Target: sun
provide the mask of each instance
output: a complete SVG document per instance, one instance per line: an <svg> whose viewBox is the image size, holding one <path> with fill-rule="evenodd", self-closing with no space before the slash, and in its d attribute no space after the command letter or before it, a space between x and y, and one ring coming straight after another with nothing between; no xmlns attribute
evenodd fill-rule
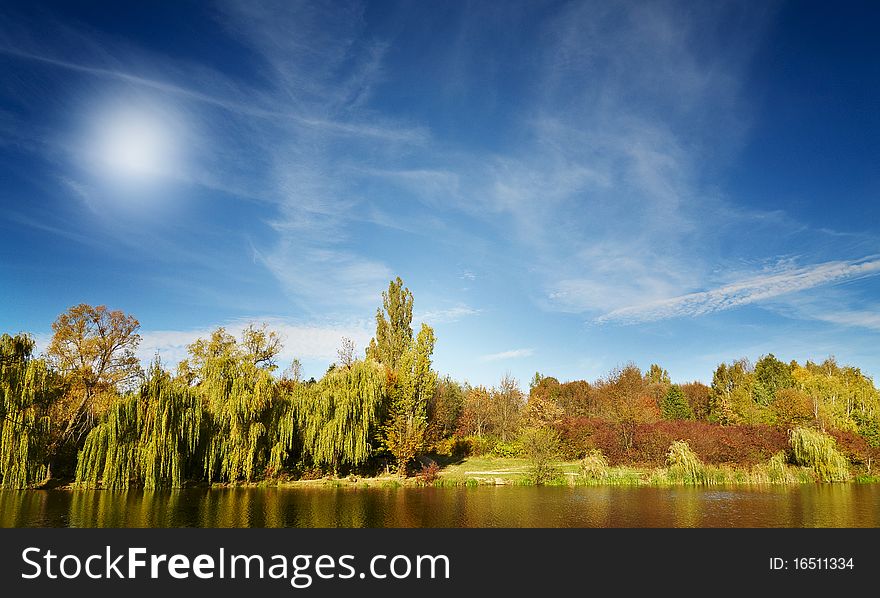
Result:
<svg viewBox="0 0 880 598"><path fill-rule="evenodd" d="M175 146L172 123L154 111L136 107L118 107L100 115L96 120L91 152L93 164L105 175L128 182L153 180L169 176L174 167Z"/></svg>

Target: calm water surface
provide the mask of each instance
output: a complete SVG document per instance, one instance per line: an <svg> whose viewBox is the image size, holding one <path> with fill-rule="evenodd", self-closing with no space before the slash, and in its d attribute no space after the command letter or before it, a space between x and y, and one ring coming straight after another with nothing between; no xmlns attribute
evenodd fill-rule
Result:
<svg viewBox="0 0 880 598"><path fill-rule="evenodd" d="M756 488L635 488L605 487L593 488L484 486L467 488L327 489L279 488L191 489L172 491L0 491L0 527L796 527L880 527L880 484L820 484L799 486Z"/></svg>

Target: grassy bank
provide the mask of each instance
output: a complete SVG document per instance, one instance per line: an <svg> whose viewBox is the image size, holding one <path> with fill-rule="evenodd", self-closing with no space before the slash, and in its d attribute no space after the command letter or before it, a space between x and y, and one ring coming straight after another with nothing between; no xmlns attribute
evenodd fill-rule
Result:
<svg viewBox="0 0 880 598"><path fill-rule="evenodd" d="M698 471L685 471L675 466L658 468L631 466L611 466L599 472L584 473L581 461L559 461L554 464L558 475L546 485L561 486L702 486L725 485L805 484L818 482L812 469L772 461L750 467L730 465L702 466ZM440 487L498 485L535 485L527 459L483 456L469 458L441 469L435 480L427 481L418 476L399 478L395 476L363 477L324 478L311 480L277 480L248 485L276 486L294 488L391 488L436 486ZM875 483L880 481L877 476L861 475L851 479L856 483Z"/></svg>

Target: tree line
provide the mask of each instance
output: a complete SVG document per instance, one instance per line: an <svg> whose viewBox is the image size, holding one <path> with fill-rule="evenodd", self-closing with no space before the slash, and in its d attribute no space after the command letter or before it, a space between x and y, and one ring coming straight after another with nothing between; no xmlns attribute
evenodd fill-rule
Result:
<svg viewBox="0 0 880 598"><path fill-rule="evenodd" d="M872 380L853 367L838 365L832 358L820 363L785 363L768 354L752 365L744 359L717 366L710 387L698 382L673 384L667 372L655 363L644 373L632 363L616 368L600 380L563 382L536 373L526 395L511 376L504 376L496 387L474 386L436 375L431 360L436 339L430 326L423 324L416 334L412 327L413 295L398 277L389 283L376 314L376 333L360 358L352 341L345 339L337 360L320 380L302 380L298 361L279 374L277 359L282 347L280 336L266 326L249 325L237 338L221 328L189 345L187 356L172 373L157 358L144 372L135 354L139 341L139 322L132 316L100 306L76 305L52 323L53 337L44 355L36 355L33 337L24 333L0 336L0 486L21 489L65 479L96 488L179 487L189 480L226 483L282 477L314 477L326 474L375 473L388 467L405 477L422 458L485 453L547 461L556 456L559 438L587 422L607 422L622 451L632 450L640 426L663 421L702 421L720 427L810 428L856 434L873 448L880 444L880 396ZM574 452L588 453L591 446L578 444Z"/></svg>

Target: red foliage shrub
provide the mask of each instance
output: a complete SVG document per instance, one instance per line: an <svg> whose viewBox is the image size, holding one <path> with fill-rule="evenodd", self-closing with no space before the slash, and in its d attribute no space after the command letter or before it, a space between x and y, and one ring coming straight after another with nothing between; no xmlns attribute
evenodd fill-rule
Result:
<svg viewBox="0 0 880 598"><path fill-rule="evenodd" d="M421 470L417 474L420 483L424 485L432 485L435 481L439 479L440 469L437 463L432 461L430 464L423 464Z"/></svg>
<svg viewBox="0 0 880 598"><path fill-rule="evenodd" d="M869 446L865 438L854 432L838 430L831 430L827 433L835 438L838 449L855 464L867 464L869 458L874 464L880 456L880 449Z"/></svg>
<svg viewBox="0 0 880 598"><path fill-rule="evenodd" d="M756 426L739 425L723 426L701 421L674 420L636 425L632 448L625 451L621 433L613 422L591 418L578 418L563 421L559 426L564 456L568 459L581 458L588 450L596 448L603 452L611 465L630 464L655 467L664 465L669 447L675 440L685 440L702 461L708 464L734 463L741 465L751 465L765 461L777 452L788 448L788 438L785 430L777 427L760 425Z"/></svg>

